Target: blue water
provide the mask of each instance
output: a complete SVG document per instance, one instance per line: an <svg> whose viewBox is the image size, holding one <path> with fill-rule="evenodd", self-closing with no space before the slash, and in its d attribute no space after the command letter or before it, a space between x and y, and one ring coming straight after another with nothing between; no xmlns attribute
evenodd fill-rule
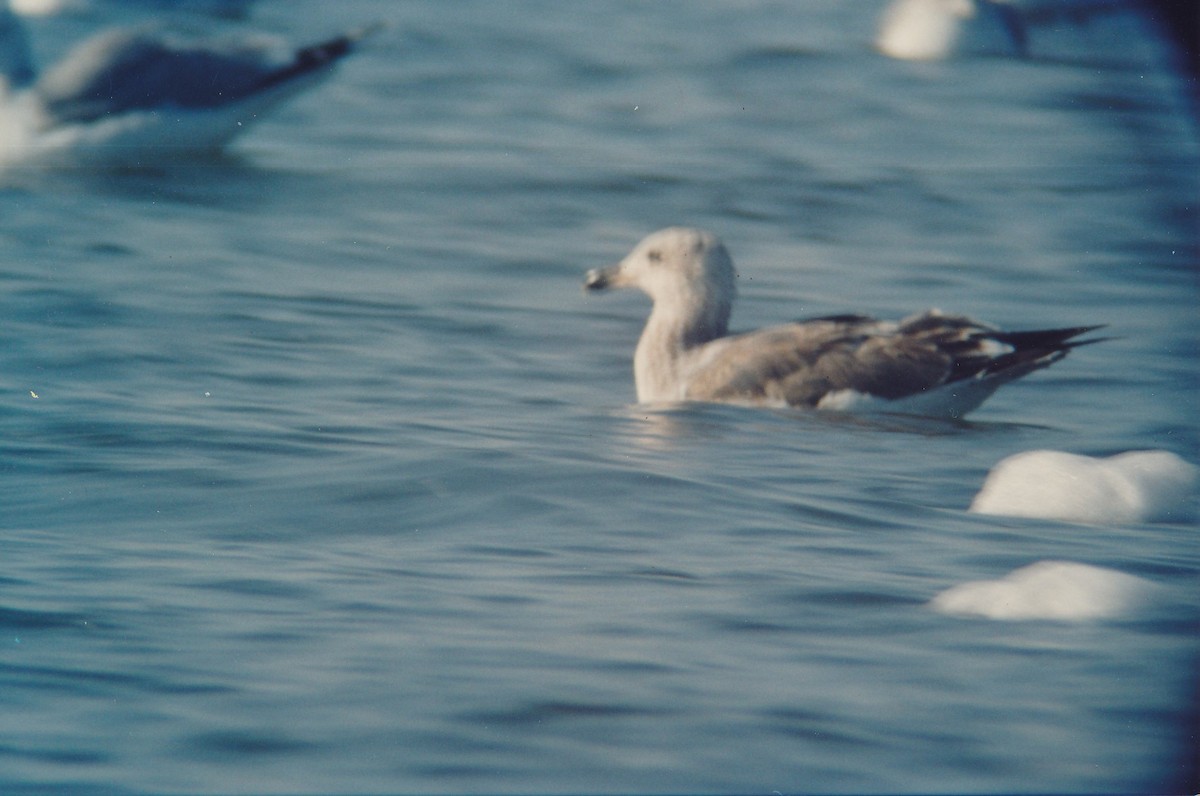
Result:
<svg viewBox="0 0 1200 796"><path fill-rule="evenodd" d="M327 83L253 128L224 155L152 170L18 169L0 177L0 791L17 792L1172 791L1196 787L1200 536L1189 522L1099 528L965 513L988 468L1014 451L1048 447L1095 455L1155 447L1200 460L1196 410L1198 133L1156 32L1129 15L1035 35L1030 61L981 58L912 65L870 51L877 1L496 2L260 0L241 24L195 16L174 22L202 30L240 24L302 40L380 18L393 25ZM1114 338L1001 391L965 423L853 418L719 406L637 407L629 360L649 304L640 296L584 296L583 271L618 258L644 234L674 222L711 228L726 240L741 271L735 328L845 310L897 316L933 305L1015 327L1107 323ZM925 605L938 591L1049 558L1106 566L1158 583L1174 607L1107 622L1002 622L941 617ZM36 22L35 40L45 60L122 10L108 6Z"/></svg>

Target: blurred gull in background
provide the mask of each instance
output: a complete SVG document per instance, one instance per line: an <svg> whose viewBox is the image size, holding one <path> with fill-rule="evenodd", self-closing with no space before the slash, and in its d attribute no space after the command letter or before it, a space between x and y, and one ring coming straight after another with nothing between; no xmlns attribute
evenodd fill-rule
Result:
<svg viewBox="0 0 1200 796"><path fill-rule="evenodd" d="M878 52L893 58L912 61L934 61L960 56L1029 56L1033 49L1031 42L1037 32L1055 29L1083 29L1094 19L1120 19L1122 14L1147 21L1171 50L1167 58L1182 82L1195 114L1200 115L1200 0L892 0L881 15L874 43Z"/></svg>
<svg viewBox="0 0 1200 796"><path fill-rule="evenodd" d="M67 154L73 159L102 160L127 165L157 161L188 153L218 150L277 104L322 81L374 26L340 35L314 45L292 48L262 37L227 40L191 41L143 28L108 30L81 43L45 75L38 76L33 64L27 35L19 17L6 5L0 12L0 162Z"/></svg>
<svg viewBox="0 0 1200 796"><path fill-rule="evenodd" d="M880 52L895 58L909 60L936 60L960 53L983 55L1025 55L1027 47L1026 25L1020 14L1008 4L991 0L898 0L886 9L881 19L876 45Z"/></svg>
<svg viewBox="0 0 1200 796"><path fill-rule="evenodd" d="M1023 56L1029 54L1031 33L1039 28L1060 25L1082 25L1093 19L1125 12L1137 12L1155 21L1164 34L1194 58L1196 32L1196 0L1058 0L1057 0L893 0L881 16L875 43L880 52L891 57L908 60L935 60L961 55Z"/></svg>

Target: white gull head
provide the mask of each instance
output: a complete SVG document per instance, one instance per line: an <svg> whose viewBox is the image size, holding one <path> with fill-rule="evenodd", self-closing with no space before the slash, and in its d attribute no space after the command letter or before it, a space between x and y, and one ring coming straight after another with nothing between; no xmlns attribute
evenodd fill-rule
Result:
<svg viewBox="0 0 1200 796"><path fill-rule="evenodd" d="M736 296L735 272L731 258L723 243L712 233L694 228L672 227L648 235L623 259L615 265L591 270L586 274L585 287L589 290L631 287L640 289L654 301L654 307L635 353L634 366L639 402L675 401L684 399L680 358L689 351L726 335L733 302Z"/></svg>

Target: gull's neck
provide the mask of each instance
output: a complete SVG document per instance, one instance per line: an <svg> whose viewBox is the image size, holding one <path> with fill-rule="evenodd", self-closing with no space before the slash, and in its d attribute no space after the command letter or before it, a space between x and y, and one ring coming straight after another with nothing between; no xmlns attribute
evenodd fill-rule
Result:
<svg viewBox="0 0 1200 796"><path fill-rule="evenodd" d="M731 307L731 297L716 297L706 293L672 296L670 300L656 300L634 355L635 382L639 402L646 403L680 401L686 397L688 360L695 350L726 334Z"/></svg>

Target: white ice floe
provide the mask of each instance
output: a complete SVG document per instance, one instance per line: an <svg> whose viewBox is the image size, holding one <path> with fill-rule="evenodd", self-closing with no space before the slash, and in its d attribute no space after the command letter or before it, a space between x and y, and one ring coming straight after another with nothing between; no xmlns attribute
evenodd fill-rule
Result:
<svg viewBox="0 0 1200 796"><path fill-rule="evenodd" d="M927 311L894 323L860 315L834 315L729 336L728 323L736 292L734 267L725 246L712 233L688 228L668 228L646 237L617 265L589 270L584 286L591 291L636 286L653 299L653 308L633 357L637 397L642 404L691 400L792 406L844 411L881 411L958 418L977 407L1000 386L1060 360L1073 348L1093 341L1073 339L1097 327L1077 327L1007 333L960 316Z"/></svg>
<svg viewBox="0 0 1200 796"><path fill-rule="evenodd" d="M1157 587L1149 581L1111 569L1064 561L1041 561L1012 572L1000 579L968 582L949 588L933 598L929 605L937 612L961 616L975 616L999 620L1090 620L1121 617L1135 612L1151 603Z"/></svg>
<svg viewBox="0 0 1200 796"><path fill-rule="evenodd" d="M984 514L1043 518L1093 524L1118 524L1189 519L1192 515L1200 469L1168 451L1142 451L1125 453L1107 458L1096 458L1052 450L1035 450L1016 454L1002 460L992 469L970 507L970 511Z"/></svg>
<svg viewBox="0 0 1200 796"><path fill-rule="evenodd" d="M40 78L33 67L26 31L19 17L5 4L0 11L0 165L50 159L60 159L139 164L170 159L178 155L219 149L281 102L327 78L335 64L351 52L372 27L344 34L311 46L292 48L259 37L239 40L191 41L142 29L119 29L102 32L81 44Z"/></svg>

